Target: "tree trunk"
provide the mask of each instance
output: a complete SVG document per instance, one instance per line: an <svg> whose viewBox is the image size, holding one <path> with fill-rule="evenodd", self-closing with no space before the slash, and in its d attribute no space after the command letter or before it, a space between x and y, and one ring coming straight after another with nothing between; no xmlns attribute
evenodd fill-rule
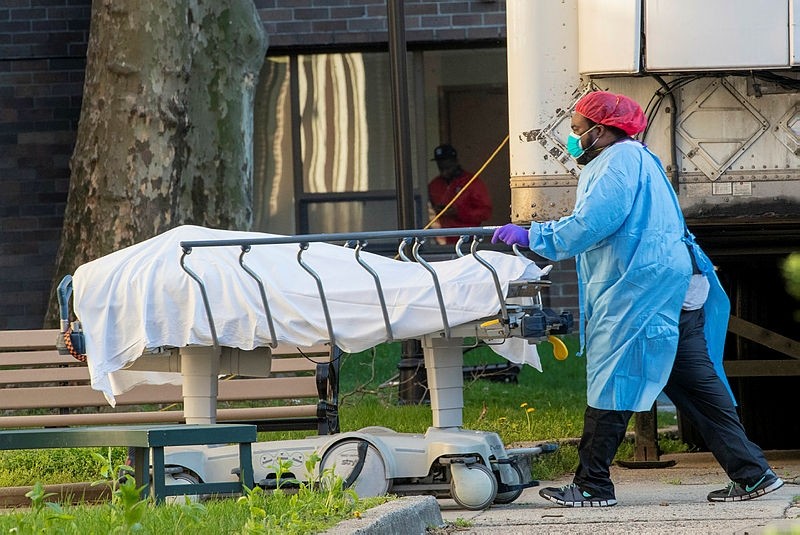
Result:
<svg viewBox="0 0 800 535"><path fill-rule="evenodd" d="M54 285L81 264L156 235L183 223L219 228L249 230L252 219L252 163L253 101L258 74L266 53L267 38L252 0L169 0L93 0L82 111L71 166L71 179L60 248L57 256ZM58 314L53 291L46 322L51 325Z"/></svg>

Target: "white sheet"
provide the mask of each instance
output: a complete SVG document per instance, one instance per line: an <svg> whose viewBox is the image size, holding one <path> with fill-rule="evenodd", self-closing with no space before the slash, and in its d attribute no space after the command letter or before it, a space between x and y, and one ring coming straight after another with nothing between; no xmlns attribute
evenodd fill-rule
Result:
<svg viewBox="0 0 800 535"><path fill-rule="evenodd" d="M92 387L105 393L112 406L116 395L139 383L175 382L176 374L127 372L121 368L150 349L166 346L214 345L198 284L180 267L181 241L275 237L269 234L216 230L193 226L183 226L78 267L73 277L74 311L83 324ZM373 277L356 262L353 250L334 244L311 243L302 258L322 279L338 347L349 353L370 348L388 339ZM245 349L268 345L272 339L256 282L239 267L240 247L195 248L185 262L205 282L220 344ZM297 262L298 244L254 246L244 260L264 281L278 341L305 347L330 340L316 282ZM441 315L431 275L423 266L362 251L360 256L379 274L395 340L414 338L442 329ZM491 273L468 255L460 259L431 263L439 277L450 325L455 326L498 313L500 305ZM520 278L537 279L542 272L533 262L508 254L483 250L480 254L497 270L505 294L509 281ZM541 370L535 346L518 338L492 348L513 362L529 364Z"/></svg>

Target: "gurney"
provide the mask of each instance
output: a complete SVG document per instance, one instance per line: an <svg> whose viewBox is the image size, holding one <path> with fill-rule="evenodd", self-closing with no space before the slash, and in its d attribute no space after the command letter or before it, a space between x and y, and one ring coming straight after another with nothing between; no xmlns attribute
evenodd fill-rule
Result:
<svg viewBox="0 0 800 535"><path fill-rule="evenodd" d="M496 434L462 430L464 346L467 339L482 340L507 359L540 368L535 343L570 331L573 318L567 313L556 314L541 305L542 270L522 255L477 249L480 241L493 232L493 228L447 229L288 236L214 230L186 225L79 267L69 282L79 323L61 322L68 339L85 349L93 387L104 392L112 405L114 396L140 383L183 382L186 423L214 423L216 380L233 349L254 373L269 374L270 348L284 342L301 348L326 343L354 353L384 342L414 338L421 340L429 385L433 424L424 435L405 435L378 426L343 434L254 446L255 481L269 482L279 458L292 460L296 479L311 479L329 467L341 474L360 495L421 492L452 497L464 507L475 509L515 500L526 486L534 485L513 459L540 454L543 448L507 453ZM218 478L236 462L211 446L174 452L167 458L173 467L183 467L202 478ZM460 236L453 260L427 262L420 251L426 240L456 233ZM397 260L365 251L369 242L398 241ZM315 451L322 457L317 474L304 473L303 463ZM180 360L180 373L169 372L176 358Z"/></svg>

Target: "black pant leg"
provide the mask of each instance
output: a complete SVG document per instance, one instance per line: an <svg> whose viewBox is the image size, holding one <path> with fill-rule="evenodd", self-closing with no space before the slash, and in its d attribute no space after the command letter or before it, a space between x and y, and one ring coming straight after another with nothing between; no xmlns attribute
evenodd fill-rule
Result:
<svg viewBox="0 0 800 535"><path fill-rule="evenodd" d="M715 371L707 351L704 329L705 321L704 313L701 309L694 311L685 311L681 313L679 328L679 342L674 366L664 391L676 406L695 426L716 459L731 479L738 482L749 482L757 480L769 467L761 449L747 438L730 395Z"/></svg>
<svg viewBox="0 0 800 535"><path fill-rule="evenodd" d="M629 411L619 411L603 410L587 407L584 418L584 430L579 446L579 463L574 479L574 483L597 498L615 498L614 486L610 478L610 465L625 435L629 421L633 413Z"/></svg>

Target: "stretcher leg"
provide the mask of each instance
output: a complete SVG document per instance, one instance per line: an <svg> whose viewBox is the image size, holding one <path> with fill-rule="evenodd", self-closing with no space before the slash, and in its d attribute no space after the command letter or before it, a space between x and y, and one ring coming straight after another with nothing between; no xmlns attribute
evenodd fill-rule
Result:
<svg viewBox="0 0 800 535"><path fill-rule="evenodd" d="M433 426L438 428L459 427L463 426L463 349L464 339L459 337L447 338L436 335L426 335L422 340L422 345L430 395L433 422Z"/></svg>
<svg viewBox="0 0 800 535"><path fill-rule="evenodd" d="M218 391L218 380L220 361L220 348L212 346L197 347L193 346L188 346L180 349L181 359L181 373L183 385L184 411L185 420L187 424L216 424L216 403Z"/></svg>

